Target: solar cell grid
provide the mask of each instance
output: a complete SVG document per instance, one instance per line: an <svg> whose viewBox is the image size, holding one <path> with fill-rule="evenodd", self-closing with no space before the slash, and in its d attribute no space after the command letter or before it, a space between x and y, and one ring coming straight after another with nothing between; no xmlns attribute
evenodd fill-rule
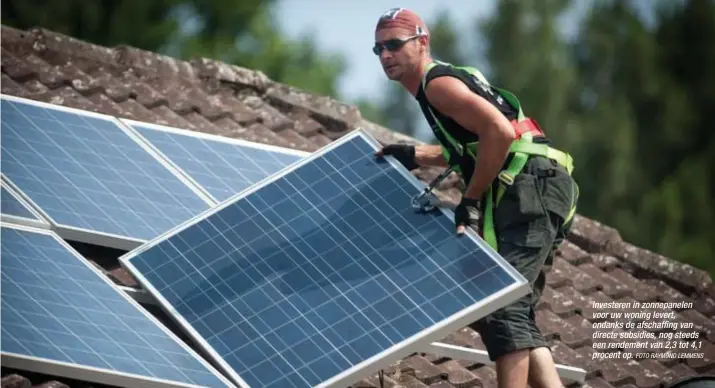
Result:
<svg viewBox="0 0 715 388"><path fill-rule="evenodd" d="M0 212L0 218L4 221L16 224L31 226L46 229L50 228L49 223L43 218L19 195L15 189L9 187L3 178L0 196L2 202Z"/></svg>
<svg viewBox="0 0 715 388"><path fill-rule="evenodd" d="M122 294L76 253L52 233L2 224L2 330L1 342L4 366L115 385L151 387L186 386L227 387L230 383L178 340L126 296Z"/></svg>
<svg viewBox="0 0 715 388"><path fill-rule="evenodd" d="M247 188L251 185L267 177L307 155L305 152L243 141L229 138L130 120L122 119L153 147L207 192L216 202L220 202Z"/></svg>
<svg viewBox="0 0 715 388"><path fill-rule="evenodd" d="M81 241L130 249L208 208L211 202L202 198L182 179L129 135L115 118L2 95L2 173L42 209L61 235Z"/></svg>
<svg viewBox="0 0 715 388"><path fill-rule="evenodd" d="M416 350L419 344L429 343L526 293L524 279L475 237L456 237L450 212L419 214L410 209L410 198L419 188L416 180L395 163L382 163L374 161L375 142L359 130L298 164L236 196L223 204L123 257L121 261L178 321L218 357L231 375L253 387L273 387L344 386Z"/></svg>
<svg viewBox="0 0 715 388"><path fill-rule="evenodd" d="M1 193L2 199L2 213L15 216L20 217L31 219L39 220L37 216L25 205L21 201L8 191L3 184Z"/></svg>

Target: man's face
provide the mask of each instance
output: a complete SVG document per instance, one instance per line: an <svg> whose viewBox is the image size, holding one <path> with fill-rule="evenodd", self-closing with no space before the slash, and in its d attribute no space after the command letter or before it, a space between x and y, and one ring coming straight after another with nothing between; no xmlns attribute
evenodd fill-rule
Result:
<svg viewBox="0 0 715 388"><path fill-rule="evenodd" d="M380 62L386 75L390 80L399 81L405 74L415 70L419 64L424 51L426 40L424 36L417 37L413 34L407 33L404 29L396 28L390 28L377 30L375 37L376 45L383 50L378 54Z"/></svg>

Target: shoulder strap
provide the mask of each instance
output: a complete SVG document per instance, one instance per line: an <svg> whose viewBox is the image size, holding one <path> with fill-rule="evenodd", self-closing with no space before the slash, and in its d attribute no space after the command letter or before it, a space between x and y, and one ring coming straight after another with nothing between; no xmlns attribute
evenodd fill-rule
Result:
<svg viewBox="0 0 715 388"><path fill-rule="evenodd" d="M477 69L473 67L467 66L456 66L457 69L461 69L466 71L473 75L479 81L483 83L492 88L498 92L513 106L518 109L518 116L517 121L522 121L526 119L521 106L520 102L516 96L512 93L505 89L501 88L491 85L484 75Z"/></svg>

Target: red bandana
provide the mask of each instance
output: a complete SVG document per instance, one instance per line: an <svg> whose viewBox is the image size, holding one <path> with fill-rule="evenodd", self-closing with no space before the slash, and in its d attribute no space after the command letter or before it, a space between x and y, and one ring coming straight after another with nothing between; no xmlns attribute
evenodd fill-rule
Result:
<svg viewBox="0 0 715 388"><path fill-rule="evenodd" d="M426 26L422 19L415 13L407 9L401 8L392 8L381 15L376 26L376 32L385 28L399 28L407 30L411 34L421 34L428 35L428 31Z"/></svg>

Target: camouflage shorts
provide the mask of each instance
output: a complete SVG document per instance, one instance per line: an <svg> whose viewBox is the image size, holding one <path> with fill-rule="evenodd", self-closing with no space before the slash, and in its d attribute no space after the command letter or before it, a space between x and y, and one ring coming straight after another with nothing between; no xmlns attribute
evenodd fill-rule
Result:
<svg viewBox="0 0 715 388"><path fill-rule="evenodd" d="M516 350L548 346L535 322L535 307L541 296L545 283L545 277L553 263L554 251L566 236L570 228L570 223L564 224L573 204L578 200L576 183L563 167L546 158L532 157L523 170L516 178L513 185L507 188L498 206L494 212L494 223L500 255L529 281L532 292L513 303L469 325L479 332L492 361L501 356Z"/></svg>

